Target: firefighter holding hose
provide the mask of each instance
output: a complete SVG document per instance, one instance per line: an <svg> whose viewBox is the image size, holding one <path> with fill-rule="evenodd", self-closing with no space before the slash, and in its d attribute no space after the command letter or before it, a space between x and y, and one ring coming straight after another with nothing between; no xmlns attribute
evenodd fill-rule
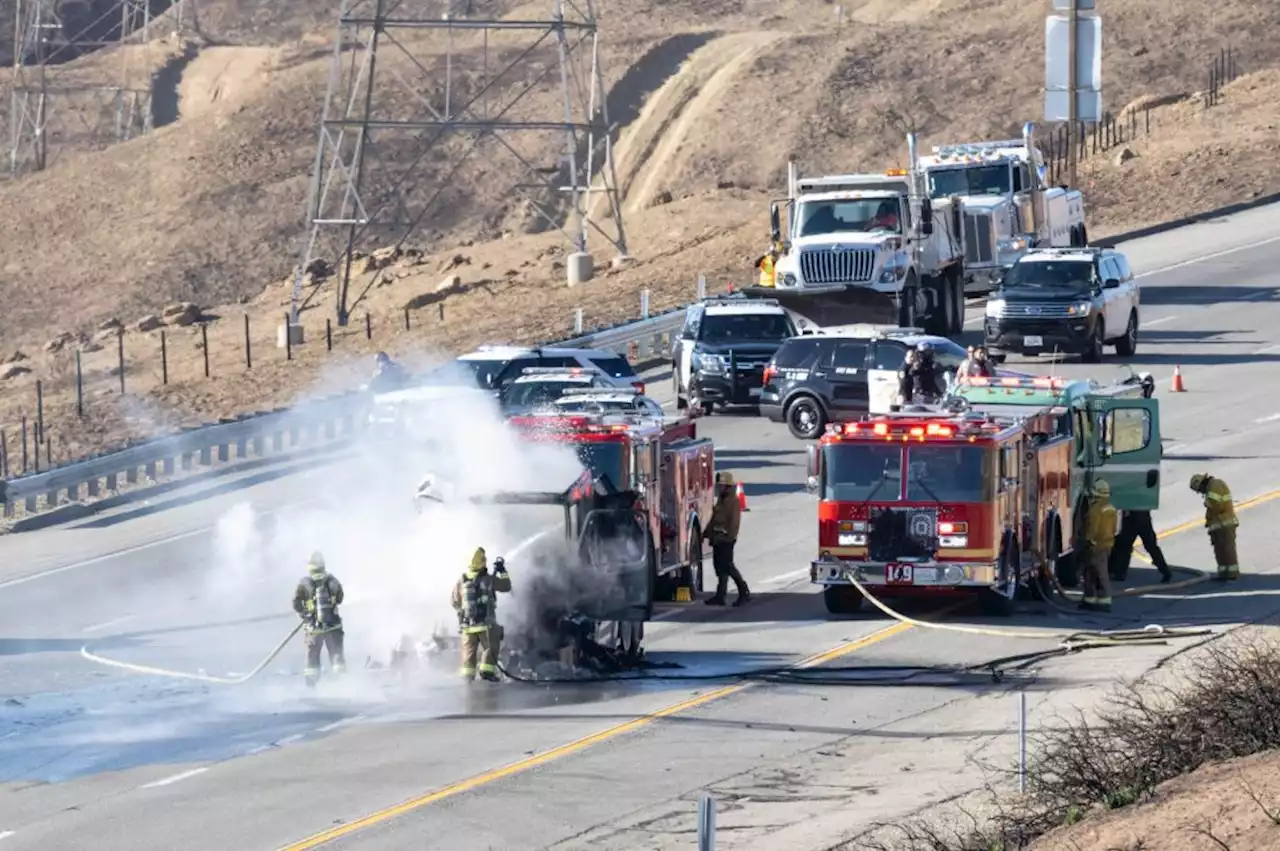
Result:
<svg viewBox="0 0 1280 851"><path fill-rule="evenodd" d="M489 573L485 549L477 547L467 570L455 585L452 594L452 605L458 615L462 639L460 676L467 681L473 680L478 670L482 679L494 682L500 681L497 664L503 628L496 621L496 593L510 592L512 586L502 557L495 558L493 575Z"/></svg>
<svg viewBox="0 0 1280 851"><path fill-rule="evenodd" d="M344 637L343 623L337 609L344 599L343 587L336 577L327 572L323 555L318 551L312 554L308 564L308 574L298 582L293 600L293 609L304 620L307 655L305 674L307 687L314 687L321 676L321 650L327 646L331 670L336 674L345 672Z"/></svg>

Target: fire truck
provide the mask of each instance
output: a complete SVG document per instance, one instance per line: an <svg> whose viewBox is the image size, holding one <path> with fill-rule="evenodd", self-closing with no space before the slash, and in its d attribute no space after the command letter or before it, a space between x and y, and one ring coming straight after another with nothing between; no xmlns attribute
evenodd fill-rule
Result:
<svg viewBox="0 0 1280 851"><path fill-rule="evenodd" d="M809 449L809 489L819 495L819 555L811 564L810 582L823 586L826 609L836 615L860 609L864 597L850 581L851 575L879 597L976 595L986 615L1012 615L1019 592L1037 589L1037 573L1056 555L1047 550L1044 528L1068 501L1071 461L1068 443L1046 441L1047 417L1003 418L981 413L954 413L912 405L915 410L870 416L858 422L831 424L820 441Z"/></svg>
<svg viewBox="0 0 1280 851"><path fill-rule="evenodd" d="M1088 495L1095 477L1104 477L1111 489L1111 503L1119 510L1155 510L1159 508L1162 448L1158 400L1152 398L1155 384L1148 373L1135 373L1111 384L1049 376L961 377L945 407L1004 418L1034 419L1036 432L1046 435L1041 452L1054 452L1066 459L1069 487L1057 492L1063 503L1055 506L1045 531L1045 545L1052 557L1050 568L1063 588L1076 587L1082 567L1074 556L1082 550L1082 536Z"/></svg>
<svg viewBox="0 0 1280 851"><path fill-rule="evenodd" d="M511 417L507 422L527 440L571 445L593 478L611 491L635 493L635 508L645 514L652 544L650 558L657 600L675 600L681 588L689 589L690 596L703 590L704 528L709 521L714 501L715 456L712 440L697 437L695 420L687 416L673 417L605 410L599 413L573 414L550 413Z"/></svg>

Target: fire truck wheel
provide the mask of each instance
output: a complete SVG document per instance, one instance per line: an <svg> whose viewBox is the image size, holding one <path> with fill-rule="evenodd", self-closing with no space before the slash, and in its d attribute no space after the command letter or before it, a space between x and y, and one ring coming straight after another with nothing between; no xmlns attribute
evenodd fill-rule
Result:
<svg viewBox="0 0 1280 851"><path fill-rule="evenodd" d="M686 582L694 595L703 593L704 587L703 550L704 546L700 529L695 526L690 543L689 566L686 570Z"/></svg>
<svg viewBox="0 0 1280 851"><path fill-rule="evenodd" d="M831 585L824 587L823 593L824 601L827 611L832 614L855 614L862 606L864 597L858 589L850 585Z"/></svg>
<svg viewBox="0 0 1280 851"><path fill-rule="evenodd" d="M676 406L678 410L683 410L687 408L688 404L681 391L679 372L679 366L673 363L672 367L673 385L673 392L676 402Z"/></svg>

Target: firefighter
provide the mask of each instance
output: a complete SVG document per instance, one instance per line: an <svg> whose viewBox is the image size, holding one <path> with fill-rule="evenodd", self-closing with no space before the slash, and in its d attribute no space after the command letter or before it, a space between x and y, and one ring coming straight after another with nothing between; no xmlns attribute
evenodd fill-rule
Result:
<svg viewBox="0 0 1280 851"><path fill-rule="evenodd" d="M1150 511L1127 511L1121 511L1120 529L1113 548L1110 560L1110 578L1117 581L1122 581L1126 578L1135 541L1140 539L1145 550L1160 574L1162 583L1169 583L1172 578L1172 572L1159 545L1153 525Z"/></svg>
<svg viewBox="0 0 1280 851"><path fill-rule="evenodd" d="M502 556L494 559L494 574L489 574L485 550L480 546L475 551L467 570L455 585L452 594L452 605L458 615L462 640L460 676L469 681L473 680L477 672L477 659L480 678L494 682L500 681L497 667L502 631L496 620L496 592L511 592L511 583Z"/></svg>
<svg viewBox="0 0 1280 851"><path fill-rule="evenodd" d="M1190 488L1203 496L1205 508L1205 522L1217 565L1217 581L1239 580L1239 568L1236 544L1238 522L1230 490L1224 481L1209 474L1202 473L1191 476Z"/></svg>
<svg viewBox="0 0 1280 851"><path fill-rule="evenodd" d="M1094 484L1085 523L1086 551L1087 557L1083 572L1083 595L1079 608L1089 611L1109 612L1111 608L1111 597L1109 567L1110 556L1116 537L1116 509L1110 503L1111 488L1105 480L1097 479Z"/></svg>
<svg viewBox="0 0 1280 851"><path fill-rule="evenodd" d="M293 609L304 620L307 655L305 674L307 687L313 687L321 675L321 649L327 647L331 669L336 675L346 671L344 648L344 628L338 609L344 598L344 590L338 579L327 571L322 553L318 551L313 553L308 563L308 574L298 582L293 601Z"/></svg>
<svg viewBox="0 0 1280 851"><path fill-rule="evenodd" d="M734 549L739 531L741 516L741 507L736 497L734 479L731 473L723 472L716 475L716 500L708 528L708 535L712 548L713 565L717 576L717 587L714 596L705 601L706 605L725 606L729 580L733 580L739 595L733 605L741 606L750 600L751 594L746 582L734 563Z"/></svg>

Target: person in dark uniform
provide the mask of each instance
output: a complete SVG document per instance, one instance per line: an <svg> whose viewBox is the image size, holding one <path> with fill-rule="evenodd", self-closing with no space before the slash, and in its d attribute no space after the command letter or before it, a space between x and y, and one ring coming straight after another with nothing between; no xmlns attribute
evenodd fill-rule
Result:
<svg viewBox="0 0 1280 851"><path fill-rule="evenodd" d="M1121 523L1110 558L1109 573L1112 579L1123 582L1127 576L1135 541L1140 539L1145 550L1160 574L1162 583L1169 583L1172 578L1172 572L1159 545L1156 533L1154 529L1150 511L1126 511L1121 512Z"/></svg>
<svg viewBox="0 0 1280 851"><path fill-rule="evenodd" d="M946 391L940 382L932 347L928 342L922 342L913 350L909 351L903 367L899 372L899 393L903 404L929 404L936 403Z"/></svg>

